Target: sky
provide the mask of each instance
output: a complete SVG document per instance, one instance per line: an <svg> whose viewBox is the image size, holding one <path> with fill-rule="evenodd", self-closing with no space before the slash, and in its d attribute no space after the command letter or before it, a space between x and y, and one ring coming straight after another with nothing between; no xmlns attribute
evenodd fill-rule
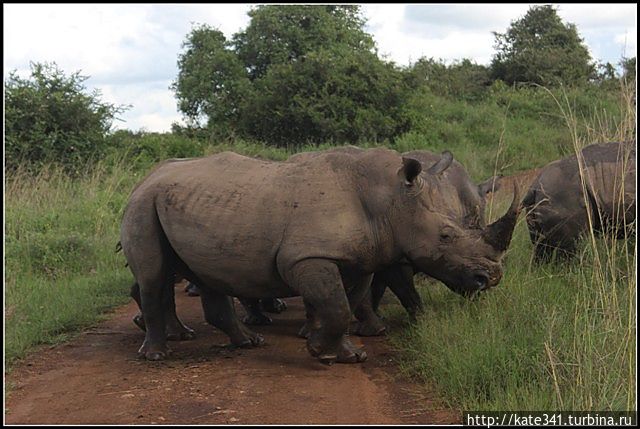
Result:
<svg viewBox="0 0 640 429"><path fill-rule="evenodd" d="M183 123L173 93L169 87L178 75L177 61L183 42L194 24L207 24L222 31L228 39L234 34L245 29L249 22L248 12L255 4L5 4L3 8L4 53L3 62L5 79L13 69L22 77L29 77L30 62L54 62L68 75L77 71L90 78L85 82L88 91L99 89L102 101L131 106L114 124L114 128L150 131L169 131L173 122ZM489 65L494 52L494 32L504 33L512 22L524 16L531 4L362 4L362 14L368 20L365 29L375 40L380 56L401 65L410 65L422 57L432 57L450 63L467 57L479 64ZM554 4L564 22L575 24L594 60L616 64L624 57L636 57L637 21L637 4Z"/></svg>

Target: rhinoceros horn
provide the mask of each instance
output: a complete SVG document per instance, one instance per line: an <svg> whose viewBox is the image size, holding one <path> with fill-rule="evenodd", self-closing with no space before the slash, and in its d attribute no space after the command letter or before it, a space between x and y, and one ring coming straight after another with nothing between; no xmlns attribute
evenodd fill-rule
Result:
<svg viewBox="0 0 640 429"><path fill-rule="evenodd" d="M516 183L514 183L514 196L511 205L505 214L495 222L487 226L484 233L484 239L493 247L500 252L504 252L509 246L516 223L519 213L520 208L519 199L519 190Z"/></svg>
<svg viewBox="0 0 640 429"><path fill-rule="evenodd" d="M428 174L437 175L444 171L452 164L453 160L453 156L450 151L446 150L441 155L441 159L428 168L427 170Z"/></svg>

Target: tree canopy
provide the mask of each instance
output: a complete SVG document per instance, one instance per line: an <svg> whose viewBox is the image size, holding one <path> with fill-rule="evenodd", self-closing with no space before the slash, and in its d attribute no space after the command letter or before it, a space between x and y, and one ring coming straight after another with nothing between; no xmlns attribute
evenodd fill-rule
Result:
<svg viewBox="0 0 640 429"><path fill-rule="evenodd" d="M575 24L564 24L552 5L531 6L524 17L512 23L505 33L494 33L496 53L492 62L493 77L509 83L524 82L553 86L560 83L569 85L586 82L594 73L594 69L589 52L579 36Z"/></svg>
<svg viewBox="0 0 640 429"><path fill-rule="evenodd" d="M363 29L365 22L357 5L296 5L276 6L257 6L249 13L251 21L245 30L236 34L228 42L220 31L204 26L195 27L188 36L178 62L179 74L172 87L175 91L180 111L194 124L206 121L208 127L214 135L234 134L256 139L275 145L293 145L330 140L345 143L355 143L360 140L377 141L392 138L405 128L401 113L402 90L400 69L378 58L374 41Z"/></svg>

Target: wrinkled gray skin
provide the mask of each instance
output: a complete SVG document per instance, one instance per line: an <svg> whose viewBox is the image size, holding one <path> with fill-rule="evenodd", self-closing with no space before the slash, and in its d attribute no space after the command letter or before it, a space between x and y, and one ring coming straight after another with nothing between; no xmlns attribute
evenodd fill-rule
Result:
<svg viewBox="0 0 640 429"><path fill-rule="evenodd" d="M354 313L359 322L353 332L363 336L373 336L385 334L386 328L378 313L378 306L388 286L399 300L413 321L423 310L422 301L414 283L413 278L416 271L407 261L403 261L376 273L373 279L370 292L365 295L361 304ZM478 185L473 182L464 168L458 161L452 160L451 165L439 174L437 178L439 195L446 195L436 205L441 212L460 221L464 225L469 228L485 227L485 210L487 194L498 189L498 180L494 177ZM421 174L426 176L429 167L443 161L443 155L435 154L431 152L422 150L403 152L403 156L414 158L421 162L425 170ZM465 292L453 289L458 293Z"/></svg>
<svg viewBox="0 0 640 429"><path fill-rule="evenodd" d="M589 230L589 216L595 232L612 231L619 236L624 236L624 224L629 228L635 220L635 143L615 143L591 144L582 150L584 186L583 188L578 159L576 155L552 162L545 166L533 182L522 203L528 212L526 218L531 240L535 248L534 258L538 262L548 262L555 251L562 258L574 256L579 237Z"/></svg>
<svg viewBox="0 0 640 429"><path fill-rule="evenodd" d="M204 158L163 163L151 172L133 191L123 217L120 242L129 266L140 288L140 296L146 334L139 353L152 361L162 359L167 355L165 311L173 296L173 272L199 285L206 320L227 334L233 344L241 346L260 345L264 340L237 319L230 296L257 299L301 295L309 312L307 349L323 363L364 361L366 354L351 343L346 335L351 312L369 287L373 273L404 258L417 268L457 290L471 291L497 285L502 275L500 260L509 242L517 216L517 204L513 204L505 216L489 227L470 229L434 209L431 189L433 177L422 178L420 162L386 149L371 149L358 154L325 153L301 162L266 162L227 152Z"/></svg>

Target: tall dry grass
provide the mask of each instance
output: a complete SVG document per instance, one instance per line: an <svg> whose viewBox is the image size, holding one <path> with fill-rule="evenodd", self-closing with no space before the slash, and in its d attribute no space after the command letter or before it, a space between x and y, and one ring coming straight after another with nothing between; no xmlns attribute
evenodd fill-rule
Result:
<svg viewBox="0 0 640 429"><path fill-rule="evenodd" d="M630 145L617 154L621 167L611 179L614 184L604 192L612 192L614 204L611 213L587 210L589 227L585 239L587 243L580 256L580 265L590 268L580 271L586 287L577 297L578 301L574 318L573 366L565 374L565 383L570 386L571 409L588 408L604 400L608 408L620 408L620 392L624 392L626 410L634 409L636 398L636 327L637 246L620 245L617 231L623 231L622 241L628 243L632 238L628 232L635 229L635 219L632 225L627 225L627 217L623 215L632 192L625 190L626 174L635 174L635 162ZM620 120L613 121L608 111L594 111L590 118L580 118L576 116L567 97L555 100L572 135L573 151L578 161L581 184L585 207L590 207L587 190L594 182L593 171L586 166L582 151L588 145L605 142L636 142L636 91L635 82L621 81L619 102ZM601 234L596 233L596 225L600 225L607 219L613 219L618 224ZM549 348L559 353L559 345L554 346L550 341ZM620 378L611 373L622 371ZM624 383L611 383L617 379ZM549 364L554 365L550 357Z"/></svg>

